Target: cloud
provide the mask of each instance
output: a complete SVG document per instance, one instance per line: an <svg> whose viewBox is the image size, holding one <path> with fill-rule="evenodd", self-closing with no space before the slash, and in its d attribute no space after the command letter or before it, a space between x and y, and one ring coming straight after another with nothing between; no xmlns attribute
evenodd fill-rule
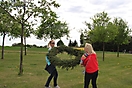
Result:
<svg viewBox="0 0 132 88"><path fill-rule="evenodd" d="M67 22L70 30L70 36L72 41L77 40L77 41L79 44L80 36L79 30L82 29L86 28L85 24L84 26L84 21L90 22L91 20L90 18L94 16L96 14L104 11L108 13L108 16L112 18L116 17L120 17L125 20L128 24L129 28L132 28L132 10L131 6L132 4L132 0L56 0L61 6L57 9L54 8L53 10L56 11L57 15L58 15L60 20L65 21ZM45 42L44 40L39 40L34 37L30 38L28 38L29 40L27 42L27 43L39 45L46 45L48 41ZM67 46L69 42L69 40L66 40L65 36L64 38L63 36L62 41L64 41ZM10 41L9 43L7 39L6 44L12 43ZM1 37L0 39L2 39ZM16 41L15 39L14 41Z"/></svg>
<svg viewBox="0 0 132 88"><path fill-rule="evenodd" d="M82 6L73 6L75 7L70 7L69 12L76 13L81 13L83 10Z"/></svg>

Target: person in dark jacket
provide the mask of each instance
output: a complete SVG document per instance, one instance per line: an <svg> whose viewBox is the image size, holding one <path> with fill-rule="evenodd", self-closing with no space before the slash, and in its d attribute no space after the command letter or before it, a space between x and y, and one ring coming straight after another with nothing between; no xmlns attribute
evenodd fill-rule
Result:
<svg viewBox="0 0 132 88"><path fill-rule="evenodd" d="M57 83L58 75L57 69L56 68L49 60L47 56L46 57L46 64L47 62L45 69L50 75L47 80L45 86L45 88L51 88L50 85L49 85L53 77L54 84L54 88L60 88ZM54 46L55 45L55 41L53 40L52 40L48 43L48 46L49 50L48 48L49 52Z"/></svg>

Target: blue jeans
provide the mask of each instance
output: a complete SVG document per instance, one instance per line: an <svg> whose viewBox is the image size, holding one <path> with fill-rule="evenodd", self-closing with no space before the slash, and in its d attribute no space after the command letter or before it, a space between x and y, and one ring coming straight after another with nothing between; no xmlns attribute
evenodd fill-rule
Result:
<svg viewBox="0 0 132 88"><path fill-rule="evenodd" d="M96 82L98 75L98 71L97 71L93 73L89 73L85 72L84 83L84 88L88 88L90 81L91 79L92 83L92 88L97 88Z"/></svg>

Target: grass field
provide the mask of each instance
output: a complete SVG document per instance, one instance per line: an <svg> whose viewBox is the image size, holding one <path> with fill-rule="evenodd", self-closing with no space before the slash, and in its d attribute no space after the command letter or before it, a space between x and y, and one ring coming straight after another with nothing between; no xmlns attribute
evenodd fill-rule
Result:
<svg viewBox="0 0 132 88"><path fill-rule="evenodd" d="M22 76L19 76L18 73L19 72L20 52L19 53L20 48L18 47L6 47L5 49L4 60L1 60L0 58L0 88L44 88L44 85L47 78L49 74L44 70L45 64L45 56L47 52L47 49L43 48L28 48L27 50L27 54L28 55L24 56L23 64L24 72ZM102 60L102 52L99 52L98 50L97 54L99 63L99 68L100 68L97 82L98 88L132 88L132 54L126 54L120 53L120 57L116 57L116 53L112 52L106 52L105 55L105 61ZM59 73L58 83L61 88L83 88L83 78L84 76L82 72L84 68L77 66L72 70L68 70L57 68ZM53 82L51 82L51 87L53 84ZM91 86L90 84L90 88L92 88ZM1 58L1 54L0 55Z"/></svg>

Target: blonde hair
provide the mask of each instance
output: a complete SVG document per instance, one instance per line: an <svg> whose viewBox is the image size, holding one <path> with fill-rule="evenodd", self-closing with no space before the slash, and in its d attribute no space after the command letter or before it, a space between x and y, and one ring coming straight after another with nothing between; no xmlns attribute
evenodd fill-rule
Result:
<svg viewBox="0 0 132 88"><path fill-rule="evenodd" d="M92 53L96 53L95 52L93 49L92 45L88 43L86 43L84 49L85 47L85 51L90 54Z"/></svg>
<svg viewBox="0 0 132 88"><path fill-rule="evenodd" d="M52 46L50 45L53 41L54 43L54 40L50 40L47 46L47 48L50 48Z"/></svg>

